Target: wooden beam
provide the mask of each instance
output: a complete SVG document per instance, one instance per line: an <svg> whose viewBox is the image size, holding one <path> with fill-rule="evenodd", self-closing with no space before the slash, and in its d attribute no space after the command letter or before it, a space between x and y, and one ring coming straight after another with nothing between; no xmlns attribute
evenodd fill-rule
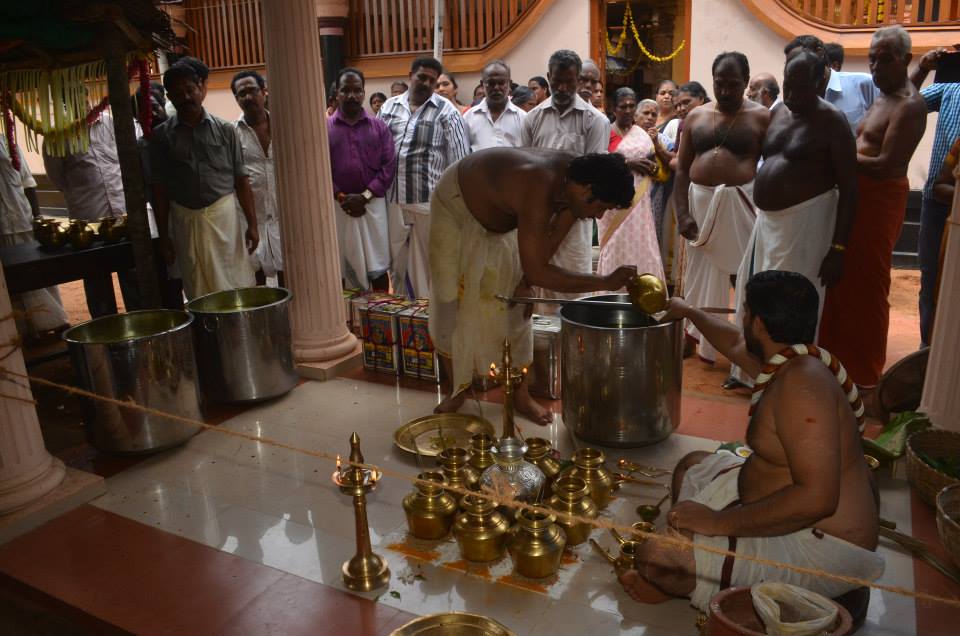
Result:
<svg viewBox="0 0 960 636"><path fill-rule="evenodd" d="M110 104L112 111L117 152L125 198L125 205L128 217L128 231L133 251L141 303L144 309L161 307L161 299L153 249L149 229L144 191L144 180L135 132L130 92L130 83L125 61L126 48L122 45L124 37L118 30L110 29L103 38Z"/></svg>

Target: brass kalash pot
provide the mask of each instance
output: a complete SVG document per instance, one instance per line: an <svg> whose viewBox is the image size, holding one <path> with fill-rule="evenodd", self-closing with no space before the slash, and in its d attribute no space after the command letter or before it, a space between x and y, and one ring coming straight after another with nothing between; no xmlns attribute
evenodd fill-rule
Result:
<svg viewBox="0 0 960 636"><path fill-rule="evenodd" d="M557 480L553 486L553 495L546 504L551 508L559 513L590 519L595 519L598 514L598 508L589 496L589 490L585 481L578 477L565 476ZM558 515L557 523L565 532L568 546L578 545L586 541L592 530L591 524L584 522L575 522Z"/></svg>
<svg viewBox="0 0 960 636"><path fill-rule="evenodd" d="M441 467L443 476L446 480L448 487L472 490L477 490L479 479L479 472L468 463L469 454L466 449L458 447L450 447L443 450L438 456L438 462ZM447 491L459 502L464 495L456 490Z"/></svg>
<svg viewBox="0 0 960 636"><path fill-rule="evenodd" d="M504 516L497 511L495 502L477 495L466 495L461 502L462 513L458 515L453 527L453 532L464 559L477 562L486 562L498 559L504 554L510 524Z"/></svg>
<svg viewBox="0 0 960 636"><path fill-rule="evenodd" d="M495 445L495 440L491 435L484 433L479 433L471 437L471 455L468 463L481 474L489 467L496 463L492 450Z"/></svg>
<svg viewBox="0 0 960 636"><path fill-rule="evenodd" d="M559 569L562 556L567 540L562 528L557 525L555 516L546 509L525 509L518 512L516 525L511 529L507 542L507 546L516 569L517 573L529 578L543 578L555 574Z"/></svg>
<svg viewBox="0 0 960 636"><path fill-rule="evenodd" d="M590 497L599 509L605 508L612 499L612 494L618 485L614 474L605 467L605 456L602 451L592 448L582 448L574 453L573 458L574 466L570 467L562 475L566 477L578 477L586 482Z"/></svg>
<svg viewBox="0 0 960 636"><path fill-rule="evenodd" d="M94 242L96 235L92 228L83 220L75 219L70 221L69 229L67 231L67 238L69 243L73 249L77 250L89 248Z"/></svg>
<svg viewBox="0 0 960 636"><path fill-rule="evenodd" d="M442 488L447 482L440 472L426 472L418 475L419 482L415 486L416 490L404 498L402 503L406 516L410 534L419 539L441 539L449 533L457 512L457 501Z"/></svg>
<svg viewBox="0 0 960 636"><path fill-rule="evenodd" d="M551 444L547 439L532 437L525 440L527 447L523 457L529 462L536 466L544 475L546 479L546 485L549 486L554 482L562 470L561 466L558 460L553 456Z"/></svg>

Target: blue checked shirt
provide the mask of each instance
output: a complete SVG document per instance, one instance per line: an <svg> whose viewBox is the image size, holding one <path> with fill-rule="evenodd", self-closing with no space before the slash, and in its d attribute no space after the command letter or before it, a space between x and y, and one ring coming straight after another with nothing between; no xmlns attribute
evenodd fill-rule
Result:
<svg viewBox="0 0 960 636"><path fill-rule="evenodd" d="M444 170L470 153L469 140L464 122L456 107L444 97L434 94L414 112L409 111L408 92L388 99L383 105L378 115L388 126L393 136L396 150L396 177L389 195L389 201L402 204L422 204L428 202L431 194Z"/></svg>
<svg viewBox="0 0 960 636"><path fill-rule="evenodd" d="M953 143L960 134L960 84L952 83L935 83L921 90L921 94L925 101L928 112L939 112L929 169L928 176L923 192L924 198L931 198L933 189L934 183L941 170L945 157Z"/></svg>

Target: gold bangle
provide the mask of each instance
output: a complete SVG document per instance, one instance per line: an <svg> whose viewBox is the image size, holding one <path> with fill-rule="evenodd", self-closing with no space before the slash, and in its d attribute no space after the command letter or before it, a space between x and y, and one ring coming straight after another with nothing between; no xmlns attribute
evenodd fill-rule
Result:
<svg viewBox="0 0 960 636"><path fill-rule="evenodd" d="M839 252L843 252L846 250L846 246L842 244L837 243L833 243L831 246L831 250Z"/></svg>

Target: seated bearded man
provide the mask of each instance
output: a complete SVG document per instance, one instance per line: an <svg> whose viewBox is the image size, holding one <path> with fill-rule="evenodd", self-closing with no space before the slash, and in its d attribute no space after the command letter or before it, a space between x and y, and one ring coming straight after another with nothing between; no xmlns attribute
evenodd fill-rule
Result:
<svg viewBox="0 0 960 636"><path fill-rule="evenodd" d="M674 505L668 514L666 534L683 536L702 546L872 581L883 573L884 561L875 552L878 540L878 502L872 477L861 450L858 420L863 411L854 386L842 387L837 377L846 377L840 365L808 343L814 339L818 316L818 293L806 277L795 272L767 271L754 275L746 285L744 332L734 325L688 305L680 298L671 299L665 319L688 319L723 354L756 379L763 392L755 395L746 439L750 449L693 453L680 460L673 475ZM695 549L683 548L656 541L642 543L643 568L622 573L620 580L631 597L642 602L659 602L672 597L690 597L692 605L706 612L712 596L729 586L749 586L765 580L797 585L834 599L858 587L840 581Z"/></svg>

